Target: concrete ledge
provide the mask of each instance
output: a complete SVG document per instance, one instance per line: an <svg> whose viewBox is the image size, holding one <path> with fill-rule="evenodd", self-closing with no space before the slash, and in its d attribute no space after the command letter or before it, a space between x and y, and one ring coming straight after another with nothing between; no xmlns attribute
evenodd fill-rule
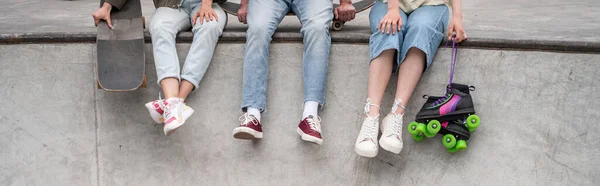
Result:
<svg viewBox="0 0 600 186"><path fill-rule="evenodd" d="M476 37L462 43L461 47L477 48L500 49L532 50L537 51L554 51L584 53L600 53L600 41L588 42L590 41L567 41L545 40L528 40L508 39L486 38L476 38ZM18 33L0 34L0 44L15 44L38 43L87 43L96 41L96 32L53 33ZM332 42L337 43L345 43L368 44L370 33L364 30L356 30L358 31L331 32ZM296 32L276 32L273 37L273 41L278 42L302 42L302 37L300 33ZM225 31L220 40L221 42L232 43L244 43L246 36L244 31ZM177 37L177 42L190 43L193 37L191 32L182 32ZM145 34L146 42L151 43L150 35L147 31Z"/></svg>

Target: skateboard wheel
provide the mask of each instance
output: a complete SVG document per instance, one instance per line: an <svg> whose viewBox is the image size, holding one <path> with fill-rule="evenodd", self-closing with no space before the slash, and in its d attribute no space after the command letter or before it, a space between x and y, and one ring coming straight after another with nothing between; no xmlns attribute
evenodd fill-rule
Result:
<svg viewBox="0 0 600 186"><path fill-rule="evenodd" d="M408 125L408 130L409 134L414 135L416 135L420 133L415 129L417 129L418 123L414 121L412 122Z"/></svg>
<svg viewBox="0 0 600 186"><path fill-rule="evenodd" d="M458 140L456 144L456 149L459 150L463 150L467 148L467 145L465 140Z"/></svg>
<svg viewBox="0 0 600 186"><path fill-rule="evenodd" d="M412 135L412 136L415 141L422 141L425 137L423 134L419 133L420 134Z"/></svg>
<svg viewBox="0 0 600 186"><path fill-rule="evenodd" d="M470 133L471 132L472 132L479 126L480 122L480 118L476 115L470 115L466 120L466 126Z"/></svg>
<svg viewBox="0 0 600 186"><path fill-rule="evenodd" d="M447 134L443 136L442 140L442 144L448 149L454 148L455 147L457 142L456 143L456 138L451 134Z"/></svg>
<svg viewBox="0 0 600 186"><path fill-rule="evenodd" d="M434 136L440 131L441 127L441 125L439 121L437 120L432 120L428 122L427 127L427 129L426 127L428 133L432 134Z"/></svg>
<svg viewBox="0 0 600 186"><path fill-rule="evenodd" d="M340 21L333 21L332 24L332 29L336 31L340 31L343 28L344 22Z"/></svg>

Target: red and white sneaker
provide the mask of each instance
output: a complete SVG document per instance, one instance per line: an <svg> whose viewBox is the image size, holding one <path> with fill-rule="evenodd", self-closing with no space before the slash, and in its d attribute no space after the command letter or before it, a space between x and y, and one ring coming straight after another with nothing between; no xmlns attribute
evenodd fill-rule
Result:
<svg viewBox="0 0 600 186"><path fill-rule="evenodd" d="M240 126L234 129L233 132L233 137L237 139L244 139L248 140L255 139L261 139L263 138L263 134L262 129L260 122L256 119L254 115L251 115L247 113L246 113L239 117L240 125Z"/></svg>
<svg viewBox="0 0 600 186"><path fill-rule="evenodd" d="M193 114L194 110L190 107L186 106L182 98L169 98L163 102L164 106L164 119L165 117L164 132L167 137L172 134L177 129L182 126L189 117Z"/></svg>
<svg viewBox="0 0 600 186"><path fill-rule="evenodd" d="M316 116L309 115L309 116L303 119L299 124L297 129L297 133L301 136L302 140L315 143L321 145L323 141L321 134L321 118L318 116L314 117Z"/></svg>
<svg viewBox="0 0 600 186"><path fill-rule="evenodd" d="M163 116L164 112L163 108L164 108L163 102L165 101L161 99L160 100L156 100L146 103L145 106L148 110L152 119L157 123L162 123L164 122L164 118Z"/></svg>

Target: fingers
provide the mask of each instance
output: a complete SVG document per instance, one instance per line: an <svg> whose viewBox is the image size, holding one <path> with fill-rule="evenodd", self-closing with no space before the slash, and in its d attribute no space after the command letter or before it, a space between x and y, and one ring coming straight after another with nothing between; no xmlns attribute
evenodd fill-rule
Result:
<svg viewBox="0 0 600 186"><path fill-rule="evenodd" d="M112 29L113 29L112 22L110 16L108 16L106 17L106 21L107 23L109 28Z"/></svg>
<svg viewBox="0 0 600 186"><path fill-rule="evenodd" d="M242 20L244 24L247 24L247 14L245 14L242 16Z"/></svg>
<svg viewBox="0 0 600 186"><path fill-rule="evenodd" d="M447 33L448 31L448 39L449 41L452 40L452 36L454 32L454 24L451 23L449 27L448 28Z"/></svg>
<svg viewBox="0 0 600 186"><path fill-rule="evenodd" d="M98 25L100 21L100 19L96 17L97 16L93 14L92 16L93 16L95 26L99 26Z"/></svg>
<svg viewBox="0 0 600 186"><path fill-rule="evenodd" d="M382 19L378 25L377 28L378 31L383 32L383 27L385 19Z"/></svg>
<svg viewBox="0 0 600 186"><path fill-rule="evenodd" d="M198 17L198 12L196 13L192 16L192 25L195 25L196 23L196 21Z"/></svg>
<svg viewBox="0 0 600 186"><path fill-rule="evenodd" d="M387 34L388 34L392 33L390 32L391 28L391 22L392 21L388 20L385 25L386 30L385 28L385 30Z"/></svg>
<svg viewBox="0 0 600 186"><path fill-rule="evenodd" d="M339 20L339 16L338 11L339 6L338 8L334 9L334 18Z"/></svg>
<svg viewBox="0 0 600 186"><path fill-rule="evenodd" d="M391 26L392 28L391 27L392 31L392 34L395 35L396 34L397 26L397 21L393 21Z"/></svg>
<svg viewBox="0 0 600 186"><path fill-rule="evenodd" d="M214 20L218 22L218 16L216 12L214 11L212 11L213 16Z"/></svg>

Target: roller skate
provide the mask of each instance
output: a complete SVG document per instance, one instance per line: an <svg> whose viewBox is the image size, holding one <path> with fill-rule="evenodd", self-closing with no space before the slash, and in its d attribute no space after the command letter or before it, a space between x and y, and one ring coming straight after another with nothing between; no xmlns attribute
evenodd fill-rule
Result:
<svg viewBox="0 0 600 186"><path fill-rule="evenodd" d="M452 60L450 76L445 95L441 97L433 96L424 96L427 100L413 122L408 125L408 131L416 141L420 141L426 138L431 138L439 133L444 135L442 142L449 152L455 152L459 150L466 149L466 142L469 138L471 133L479 126L480 122L479 117L475 113L473 102L470 92L476 89L475 87L456 83L452 83L452 78L456 61L456 45L453 40Z"/></svg>

